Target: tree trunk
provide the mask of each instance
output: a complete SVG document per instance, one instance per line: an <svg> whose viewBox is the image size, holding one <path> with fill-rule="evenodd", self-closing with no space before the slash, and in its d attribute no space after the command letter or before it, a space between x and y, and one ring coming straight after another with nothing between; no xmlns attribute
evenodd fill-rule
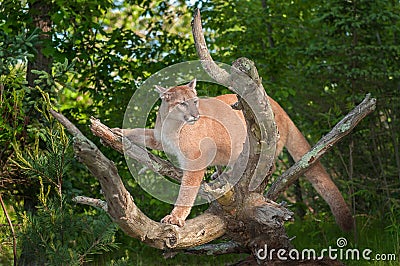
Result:
<svg viewBox="0 0 400 266"><path fill-rule="evenodd" d="M28 61L27 72L26 78L29 86L34 87L35 83L34 81L38 79L38 75L33 73L32 74L32 70L44 71L50 74L51 68L52 59L44 55L43 49L46 45L46 42L51 42L51 37L50 33L52 28L52 23L49 10L50 11L52 6L51 2L43 0L37 0L29 5L29 12L32 18L33 22L30 29L39 29L39 42L34 45L36 52L35 59ZM40 94L38 91L38 95L40 98Z"/></svg>
<svg viewBox="0 0 400 266"><path fill-rule="evenodd" d="M31 87L30 96L32 100L41 99L42 95L39 91L35 89L35 86L40 84L35 84L35 80L38 80L38 75L33 73L32 70L44 71L51 74L51 69L52 59L44 55L43 50L46 45L46 42L51 42L51 37L50 32L52 28L52 23L49 13L52 6L51 1L37 0L29 4L29 13L32 18L33 25L28 25L31 31L38 29L39 31L39 41L34 46L35 51L36 53L34 59L28 61L26 77L28 84ZM35 195L35 189L28 185L25 189L24 196L25 194L24 203L24 209L29 212L34 213L38 204L37 195ZM18 262L19 265L40 265L41 263L33 259L22 250L20 258ZM34 109L34 105L28 107L26 121L25 125L27 125L33 120L41 120L41 115Z"/></svg>

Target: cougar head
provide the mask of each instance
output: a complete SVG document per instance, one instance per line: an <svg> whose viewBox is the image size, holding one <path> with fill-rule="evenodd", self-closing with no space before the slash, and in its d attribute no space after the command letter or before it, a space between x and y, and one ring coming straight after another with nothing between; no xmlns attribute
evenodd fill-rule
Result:
<svg viewBox="0 0 400 266"><path fill-rule="evenodd" d="M167 105L168 109L168 113L176 119L192 125L199 120L200 116L198 108L198 100L197 93L195 88L196 84L196 79L194 79L188 83L189 84L174 87L167 89L156 85L156 90L160 93L160 97L163 103Z"/></svg>

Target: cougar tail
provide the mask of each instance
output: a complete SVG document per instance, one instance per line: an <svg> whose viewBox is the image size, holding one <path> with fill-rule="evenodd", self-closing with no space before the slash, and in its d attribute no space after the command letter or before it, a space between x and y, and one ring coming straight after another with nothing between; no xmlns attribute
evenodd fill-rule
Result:
<svg viewBox="0 0 400 266"><path fill-rule="evenodd" d="M354 222L349 208L344 200L342 195L335 184L334 184L329 175L320 162L316 162L305 174L307 179L328 204L335 218L337 223L343 231L349 231L354 227ZM275 119L281 119L285 121L284 126L287 129L279 133L287 133L280 136L281 138L280 142L281 148L278 143L277 151L281 151L283 145L285 145L293 159L297 161L306 153L311 149L310 145L303 135L283 109L279 105L275 107L276 102L271 102L273 109L279 108L279 111L282 115L282 117L275 116ZM278 120L276 124L280 124Z"/></svg>

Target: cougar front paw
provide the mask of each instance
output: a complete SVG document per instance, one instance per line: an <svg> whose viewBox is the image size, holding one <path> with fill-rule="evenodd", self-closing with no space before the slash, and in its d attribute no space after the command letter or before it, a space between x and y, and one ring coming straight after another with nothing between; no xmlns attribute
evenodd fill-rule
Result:
<svg viewBox="0 0 400 266"><path fill-rule="evenodd" d="M179 227L183 227L185 223L185 220L176 216L172 214L170 214L166 216L161 220L161 223L170 224L178 225Z"/></svg>

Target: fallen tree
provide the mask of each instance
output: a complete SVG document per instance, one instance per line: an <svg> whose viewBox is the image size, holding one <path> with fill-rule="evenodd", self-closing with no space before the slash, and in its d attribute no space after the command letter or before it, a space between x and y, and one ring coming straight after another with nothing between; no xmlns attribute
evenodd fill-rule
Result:
<svg viewBox="0 0 400 266"><path fill-rule="evenodd" d="M208 187L208 193L224 194L210 204L209 210L193 219L187 220L185 226L181 227L154 221L145 215L135 204L133 198L126 189L113 162L109 159L64 116L52 110L52 114L74 137L74 150L79 159L100 182L105 200L94 199L83 196L74 198L77 202L101 208L108 213L112 220L128 235L136 238L153 247L169 251L173 249L195 254L220 254L241 252L252 254L246 263L272 263L268 260L262 261L257 252L262 248L291 250L293 248L285 231L284 222L292 218L293 213L284 206L274 202L278 196L337 142L351 131L361 120L375 108L375 100L368 95L359 105L346 116L299 161L278 178L265 193L270 177L274 171L275 149L278 136L273 114L269 104L266 92L262 85L256 68L253 62L245 58L240 58L234 62L230 72L222 69L212 60L203 36L199 11L196 10L192 25L193 34L197 51L203 67L212 78L237 93L239 89L242 96L235 107L243 111L247 125L248 137L241 155L229 173L227 179L240 180L233 186L228 183L221 187ZM119 135L96 119L91 118L91 131L101 139L104 144L122 153L138 161L149 169L162 175L167 176L179 182L182 172L171 163L152 154ZM223 236L230 240L224 243L212 244L208 243ZM235 171L236 167L245 171ZM332 266L338 262L331 261ZM238 178L237 173L243 173Z"/></svg>

